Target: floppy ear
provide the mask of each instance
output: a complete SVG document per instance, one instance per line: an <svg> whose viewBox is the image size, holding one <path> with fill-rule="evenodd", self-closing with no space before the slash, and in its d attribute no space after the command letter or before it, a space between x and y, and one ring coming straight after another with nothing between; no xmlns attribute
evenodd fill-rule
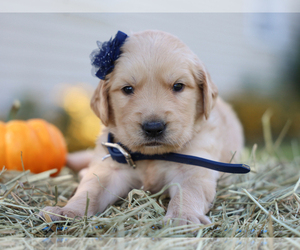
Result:
<svg viewBox="0 0 300 250"><path fill-rule="evenodd" d="M213 83L209 74L206 70L204 66L199 64L198 69L198 77L199 83L198 81L199 86L202 90L203 98L203 108L204 114L206 119L208 119L211 111L215 104L217 96L218 96L218 90L215 84Z"/></svg>
<svg viewBox="0 0 300 250"><path fill-rule="evenodd" d="M108 91L105 85L105 81L101 79L94 93L90 103L91 107L94 112L100 119L105 126L108 126L109 120L109 112L108 95Z"/></svg>

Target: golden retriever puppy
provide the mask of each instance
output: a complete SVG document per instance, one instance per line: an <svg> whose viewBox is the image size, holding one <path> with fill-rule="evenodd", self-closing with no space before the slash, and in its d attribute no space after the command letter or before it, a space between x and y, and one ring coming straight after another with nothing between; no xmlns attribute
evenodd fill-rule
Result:
<svg viewBox="0 0 300 250"><path fill-rule="evenodd" d="M59 215L68 217L83 216L86 208L87 195L90 200L87 215L90 216L103 211L109 204L113 204L120 197L125 197L131 189L143 187L153 193L158 191L167 184L178 183L180 188L176 185L172 185L168 190L171 199L164 219L170 219L180 218L180 224L195 223L211 223L206 215L215 196L217 180L220 172L201 167L159 160L147 160L137 161L135 169L127 164L118 163L111 158L102 159L108 154L108 149L100 144L106 142L109 132L113 134L115 142L119 142L132 152L138 152L149 155L156 154L162 154L171 152L196 156L223 162L229 162L233 152L237 151L236 158L243 148L243 137L242 128L238 119L230 107L218 97L218 91L205 67L193 52L182 42L177 38L167 33L158 31L147 31L133 34L127 38L121 48L122 54L115 62L114 68L99 84L91 101L91 106L95 113L106 127L98 140L93 157L83 177L75 194L69 201L65 207L46 207L43 211L49 211L52 220L62 220ZM182 204L180 204L180 191L182 195ZM70 163L76 165L77 160Z"/></svg>

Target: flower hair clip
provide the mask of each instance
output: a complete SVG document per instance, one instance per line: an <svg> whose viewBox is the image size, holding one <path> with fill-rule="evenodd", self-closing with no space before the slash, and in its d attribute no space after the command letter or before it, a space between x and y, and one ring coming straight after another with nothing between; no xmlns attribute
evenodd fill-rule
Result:
<svg viewBox="0 0 300 250"><path fill-rule="evenodd" d="M123 44L128 36L124 33L120 31L119 30L114 39L111 38L109 41L106 41L102 43L98 41L97 40L98 49L94 50L90 55L91 63L93 67L93 75L94 75L103 80L105 79L106 75L112 72L114 68L114 62L119 58L121 54L121 50L120 49Z"/></svg>

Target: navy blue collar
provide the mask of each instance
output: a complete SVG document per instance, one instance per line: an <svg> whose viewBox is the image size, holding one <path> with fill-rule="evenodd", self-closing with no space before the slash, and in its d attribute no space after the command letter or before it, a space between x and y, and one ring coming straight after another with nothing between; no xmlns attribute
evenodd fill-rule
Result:
<svg viewBox="0 0 300 250"><path fill-rule="evenodd" d="M181 154L175 153L158 154L152 155L147 155L139 153L133 153L127 150L122 146L118 143L113 143L113 136L110 132L108 135L108 142L101 143L108 148L109 153L113 160L117 161L118 163L122 163L126 164L127 163L134 168L136 167L135 162L142 160L161 160L174 162L202 167L222 172L242 174L250 172L250 166L243 164L238 164L224 163L210 160L198 157Z"/></svg>

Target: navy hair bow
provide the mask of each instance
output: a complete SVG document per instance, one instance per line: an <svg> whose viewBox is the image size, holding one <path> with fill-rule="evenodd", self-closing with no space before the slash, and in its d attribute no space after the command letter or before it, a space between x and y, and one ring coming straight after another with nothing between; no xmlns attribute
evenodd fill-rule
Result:
<svg viewBox="0 0 300 250"><path fill-rule="evenodd" d="M98 49L94 50L90 55L91 63L93 67L94 75L103 80L105 79L106 75L112 72L114 68L114 62L120 57L121 53L121 47L124 43L126 39L128 36L124 33L120 31L119 30L114 39L111 38L110 40L102 43L98 41L97 40Z"/></svg>

